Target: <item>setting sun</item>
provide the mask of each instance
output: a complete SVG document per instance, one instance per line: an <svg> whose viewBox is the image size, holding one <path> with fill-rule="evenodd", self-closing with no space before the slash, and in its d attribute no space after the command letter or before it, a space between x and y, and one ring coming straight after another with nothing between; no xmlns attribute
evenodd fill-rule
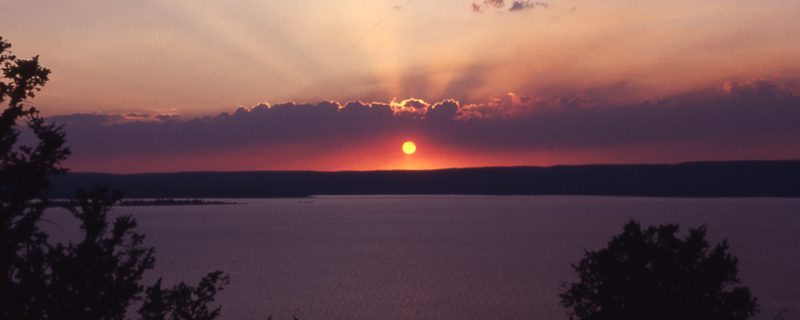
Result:
<svg viewBox="0 0 800 320"><path fill-rule="evenodd" d="M407 154L405 155L410 155L415 153L416 151L416 146L414 142L412 141L407 141L403 143L402 147L403 153Z"/></svg>
<svg viewBox="0 0 800 320"><path fill-rule="evenodd" d="M189 318L362 319L401 320L400 315L468 320L502 318L549 320L627 319L800 320L800 241L792 240L800 229L800 0L699 0L655 1L619 0L404 0L82 1L0 0L0 189L0 294L1 320L70 318Z"/></svg>

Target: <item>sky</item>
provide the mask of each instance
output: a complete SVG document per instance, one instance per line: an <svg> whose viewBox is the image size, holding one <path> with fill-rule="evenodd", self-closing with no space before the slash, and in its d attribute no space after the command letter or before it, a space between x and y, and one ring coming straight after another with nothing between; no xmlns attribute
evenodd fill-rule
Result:
<svg viewBox="0 0 800 320"><path fill-rule="evenodd" d="M82 1L0 0L0 34L14 45L13 50L20 58L39 54L42 63L53 71L50 82L32 102L50 119L64 124L72 154L66 165L76 171L137 172L218 170L356 170L599 163L665 163L707 160L800 158L800 34L800 2L781 0L746 1L736 0L651 1L548 0L530 1L476 0L207 1L199 0L128 1L86 0ZM417 142L418 153L403 155L400 145L408 139Z"/></svg>

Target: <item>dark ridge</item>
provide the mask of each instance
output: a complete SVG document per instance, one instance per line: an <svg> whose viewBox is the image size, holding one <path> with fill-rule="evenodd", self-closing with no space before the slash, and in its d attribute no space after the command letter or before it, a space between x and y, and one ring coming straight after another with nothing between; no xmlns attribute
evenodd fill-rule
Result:
<svg viewBox="0 0 800 320"><path fill-rule="evenodd" d="M583 195L682 197L800 197L800 160L780 161L743 161L697 162L674 164L594 165L539 167L497 167L407 171L353 171L331 172L299 171L219 172L196 172L129 174L71 173L55 177L51 193L53 197L68 197L77 189L87 189L100 185L124 191L129 198L230 198L301 197L313 195L378 195L383 194L458 195Z"/></svg>
<svg viewBox="0 0 800 320"><path fill-rule="evenodd" d="M198 199L174 199L170 198L168 199L125 199L116 204L118 206L185 206L208 205L233 205L239 203L229 201ZM70 200L56 199L57 200L52 200L47 204L51 207L64 207L70 204Z"/></svg>

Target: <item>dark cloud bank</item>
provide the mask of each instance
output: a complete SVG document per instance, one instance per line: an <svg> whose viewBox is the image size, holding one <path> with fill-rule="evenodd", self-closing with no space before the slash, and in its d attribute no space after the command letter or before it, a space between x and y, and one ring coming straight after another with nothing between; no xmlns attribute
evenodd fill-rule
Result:
<svg viewBox="0 0 800 320"><path fill-rule="evenodd" d="M212 156L222 159L243 150L257 149L268 153L271 149L295 148L296 152L280 155L287 162L295 161L292 157L327 157L342 149L333 146L345 145L355 148L373 145L389 138L415 136L429 144L458 151L498 155L543 151L555 153L564 151L605 152L616 150L647 150L654 162L658 159L688 161L715 158L800 158L800 95L776 81L760 80L728 83L718 90L708 90L630 105L607 105L584 94L553 99L513 95L481 104L462 104L452 99L431 104L413 99L391 103L368 103L364 102L260 105L210 117L183 119L176 116L136 114L119 115L97 114L74 114L48 117L52 121L64 124L73 154L70 165L77 170L102 170L129 171L122 167L115 168L113 163L99 164L151 155L165 160L175 156ZM148 171L177 170L173 167L152 162L143 167ZM615 162L630 162L640 158L621 152ZM196 166L185 170L203 170Z"/></svg>

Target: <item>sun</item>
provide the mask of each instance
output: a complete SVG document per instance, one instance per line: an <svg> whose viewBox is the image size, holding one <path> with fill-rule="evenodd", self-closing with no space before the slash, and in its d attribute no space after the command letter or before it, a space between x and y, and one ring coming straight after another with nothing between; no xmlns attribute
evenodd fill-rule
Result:
<svg viewBox="0 0 800 320"><path fill-rule="evenodd" d="M412 141L407 141L403 143L402 148L403 153L404 153L407 155L411 155L415 153L416 151L416 144Z"/></svg>

